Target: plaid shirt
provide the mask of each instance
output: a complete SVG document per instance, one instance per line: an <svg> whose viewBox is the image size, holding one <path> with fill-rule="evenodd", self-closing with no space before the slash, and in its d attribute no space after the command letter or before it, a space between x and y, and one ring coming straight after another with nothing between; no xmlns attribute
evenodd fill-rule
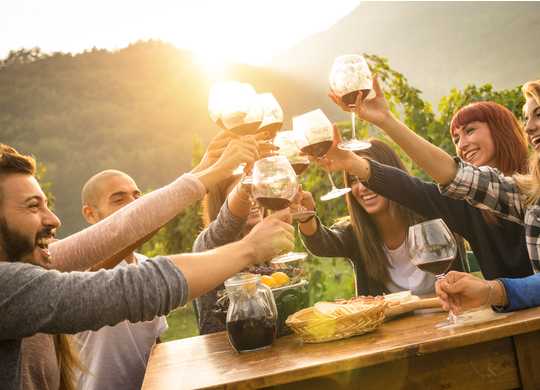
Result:
<svg viewBox="0 0 540 390"><path fill-rule="evenodd" d="M447 185L439 187L442 194L455 199L462 199L479 208L491 210L504 219L524 225L526 234L526 241L529 257L536 264L540 259L540 204L525 206L525 195L520 192L514 178L510 176L504 176L499 170L487 166L477 167L456 158L458 165L458 171L453 181Z"/></svg>

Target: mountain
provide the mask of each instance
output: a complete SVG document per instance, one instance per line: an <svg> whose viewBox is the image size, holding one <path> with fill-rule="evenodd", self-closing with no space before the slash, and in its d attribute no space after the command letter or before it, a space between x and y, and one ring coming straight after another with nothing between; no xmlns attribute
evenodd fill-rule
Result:
<svg viewBox="0 0 540 390"><path fill-rule="evenodd" d="M435 104L454 87L460 89L469 84L492 83L495 88L513 88L527 80L540 78L540 59L537 40L540 35L540 2L362 2L354 11L327 30L311 36L288 50L275 57L272 63L273 67L313 87L323 96L328 90L328 75L334 58L341 54L356 53L367 53L380 55L389 59L392 67L405 75L411 84L423 91L423 96ZM329 103L323 107L333 115L342 115Z"/></svg>
<svg viewBox="0 0 540 390"><path fill-rule="evenodd" d="M56 198L55 210L63 222L60 237L85 227L80 211L80 190L87 179L96 172L110 168L119 169L131 175L143 191L162 186L190 168L193 142L197 138L206 143L219 129L208 118L207 104L210 81L194 61L191 54L161 42L151 41L137 43L115 52L94 49L78 55L59 53L32 58L30 62L11 60L11 65L0 68L0 142L10 144L23 152L35 155L47 168L46 180L52 183L52 191ZM271 70L239 65L229 69L232 77L251 83L260 91L273 91L283 105L297 112L297 95L314 95L292 78Z"/></svg>

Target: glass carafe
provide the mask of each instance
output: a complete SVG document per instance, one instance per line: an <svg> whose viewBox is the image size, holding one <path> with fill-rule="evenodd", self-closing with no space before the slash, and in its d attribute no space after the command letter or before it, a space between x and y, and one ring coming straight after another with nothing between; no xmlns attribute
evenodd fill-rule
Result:
<svg viewBox="0 0 540 390"><path fill-rule="evenodd" d="M229 342L237 352L244 352L257 350L271 346L276 336L276 330L277 310L273 295L270 288L260 283L260 276L248 273L240 273L226 280L225 285L230 302L227 313L226 326Z"/></svg>

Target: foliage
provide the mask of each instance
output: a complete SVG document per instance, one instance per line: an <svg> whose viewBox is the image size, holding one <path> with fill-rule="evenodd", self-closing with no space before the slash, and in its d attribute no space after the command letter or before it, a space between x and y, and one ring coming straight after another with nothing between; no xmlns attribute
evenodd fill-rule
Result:
<svg viewBox="0 0 540 390"><path fill-rule="evenodd" d="M40 184L43 191L47 197L49 209L54 210L55 201L55 197L51 190L52 183L46 179L47 169L44 163L37 162L36 171L36 178Z"/></svg>

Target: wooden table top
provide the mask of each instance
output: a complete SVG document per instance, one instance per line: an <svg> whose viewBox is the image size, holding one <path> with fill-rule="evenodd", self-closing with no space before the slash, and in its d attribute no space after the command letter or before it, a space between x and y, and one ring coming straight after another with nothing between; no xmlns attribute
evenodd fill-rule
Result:
<svg viewBox="0 0 540 390"><path fill-rule="evenodd" d="M150 357L142 390L190 388L231 387L254 388L279 384L351 370L411 356L420 355L540 330L540 307L511 313L508 317L491 322L449 329L438 329L434 325L446 318L446 313L417 314L395 319L385 323L373 332L343 340L316 344L304 344L294 336L288 336L277 339L272 347L264 350L240 354L234 351L230 345L225 332L173 341L156 345Z"/></svg>

